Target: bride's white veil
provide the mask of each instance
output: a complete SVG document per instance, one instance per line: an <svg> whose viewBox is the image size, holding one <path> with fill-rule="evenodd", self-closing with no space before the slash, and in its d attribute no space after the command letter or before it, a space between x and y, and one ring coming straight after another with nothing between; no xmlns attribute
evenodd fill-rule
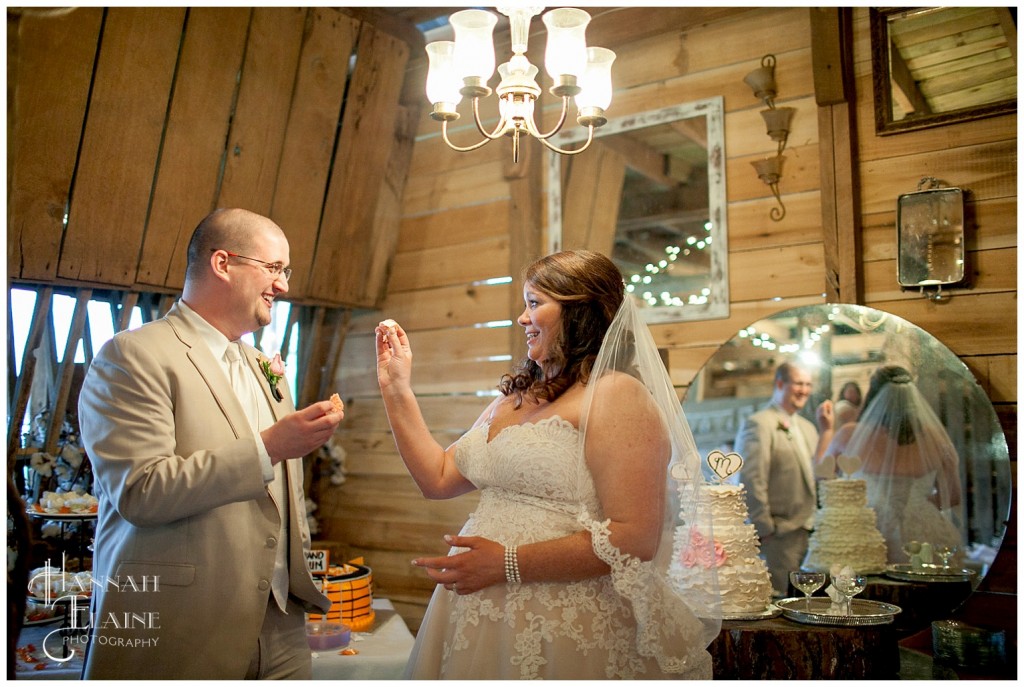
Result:
<svg viewBox="0 0 1024 687"><path fill-rule="evenodd" d="M653 561L642 562L621 552L608 542L606 529L591 518L581 517L594 539L595 552L612 566L612 578L617 592L630 600L638 623L638 647L642 655L655 657L665 672L686 672L687 658L704 649L719 634L721 626L721 604L715 565L705 567L706 580L685 590L677 589L669 580L669 571L674 557L689 547L708 547L702 559L714 561L713 537L690 537L698 528L710 533L710 523L699 522L698 518L709 518L707 509L697 509L698 503L704 496L701 459L675 390L650 332L631 296L627 294L606 333L587 385L582 405L579 429L585 454L587 443L588 419L600 403L615 403L607 394L594 394L606 375L627 374L637 379L646 387L659 411L672 446L671 461L664 467L665 509L659 546Z"/></svg>
<svg viewBox="0 0 1024 687"><path fill-rule="evenodd" d="M879 528L887 542L890 563L906 563L908 558L903 546L912 540L937 545L962 546L959 459L957 452L937 415L915 384L909 372L902 367L889 365L879 368L873 375L863 410L853 428L840 428L840 432L852 432L840 453L861 458L861 467L852 477L865 479L868 487L868 505L877 511Z"/></svg>

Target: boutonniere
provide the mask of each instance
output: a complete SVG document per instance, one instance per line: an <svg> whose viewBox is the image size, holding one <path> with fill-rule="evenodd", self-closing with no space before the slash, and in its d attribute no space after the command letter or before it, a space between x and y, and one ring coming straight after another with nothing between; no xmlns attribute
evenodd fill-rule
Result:
<svg viewBox="0 0 1024 687"><path fill-rule="evenodd" d="M789 435L790 433L790 425L788 421L789 420L781 419L778 422L777 429L782 431Z"/></svg>
<svg viewBox="0 0 1024 687"><path fill-rule="evenodd" d="M279 402L283 400L283 396L278 388L278 384L285 373L284 364L280 355L276 353L272 359L268 359L260 355L258 363L269 384L270 389L275 399Z"/></svg>

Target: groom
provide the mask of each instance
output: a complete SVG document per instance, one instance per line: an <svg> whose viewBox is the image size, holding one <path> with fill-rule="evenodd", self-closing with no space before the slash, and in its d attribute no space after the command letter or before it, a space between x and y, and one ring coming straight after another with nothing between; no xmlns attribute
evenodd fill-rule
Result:
<svg viewBox="0 0 1024 687"><path fill-rule="evenodd" d="M834 421L832 403L827 399L817 409L818 428L799 414L810 398L812 383L809 371L793 363L781 363L775 373L770 406L749 416L741 426L736 439L736 450L744 459L739 480L744 484L749 515L761 541L761 551L768 567L775 596L784 596L788 589L788 572L799 569L808 546L808 536L817 504L813 465L831 441Z"/></svg>
<svg viewBox="0 0 1024 687"><path fill-rule="evenodd" d="M282 230L269 219L241 209L216 210L198 225L189 244L184 294L165 317L132 331L120 332L102 348L89 368L80 396L79 411L82 438L93 465L99 509L95 548L91 627L84 679L176 679L311 678L311 658L305 635L304 612L327 612L331 603L316 589L304 561L310 542L304 506L302 457L325 443L344 416L326 400L295 411L286 383L259 362L259 353L239 338L270 323L273 300L288 290L289 246Z"/></svg>

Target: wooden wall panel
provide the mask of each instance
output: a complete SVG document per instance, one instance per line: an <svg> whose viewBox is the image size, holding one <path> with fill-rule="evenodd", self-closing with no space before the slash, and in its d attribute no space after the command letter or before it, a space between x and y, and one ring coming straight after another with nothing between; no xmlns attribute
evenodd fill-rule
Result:
<svg viewBox="0 0 1024 687"><path fill-rule="evenodd" d="M457 245L480 239L507 236L509 232L509 222L510 202L507 198L493 202L485 203L417 216L403 218L400 226L398 252L409 252L423 249Z"/></svg>
<svg viewBox="0 0 1024 687"><path fill-rule="evenodd" d="M230 130L222 183L216 205L220 207L241 207L263 215L269 215L271 208L295 81L307 12L300 8L260 7L253 10L236 104Z"/></svg>
<svg viewBox="0 0 1024 687"><path fill-rule="evenodd" d="M786 248L772 248L732 254L730 258L730 294L733 301L760 300L766 297L787 298L824 293L823 255L821 242Z"/></svg>
<svg viewBox="0 0 1024 687"><path fill-rule="evenodd" d="M509 240L506 236L472 242L457 247L430 249L395 254L388 290L395 292L473 282L507 275ZM507 319L507 316L494 319Z"/></svg>
<svg viewBox="0 0 1024 687"><path fill-rule="evenodd" d="M440 432L460 432L468 430L490 402L489 398L466 394L439 397L426 397L419 399L421 412L428 426ZM358 426L360 430L387 433L391 431L385 415L383 403L379 393L367 396L356 398L346 402L346 422Z"/></svg>
<svg viewBox="0 0 1024 687"><path fill-rule="evenodd" d="M760 248L769 243L776 246L792 245L807 242L810 237L817 237L820 231L821 219L820 193L816 190L799 193L788 193L785 197L786 221L782 223L771 221L769 211L778 204L773 197L731 202L728 206L728 243L730 251L739 252Z"/></svg>
<svg viewBox="0 0 1024 687"><path fill-rule="evenodd" d="M300 55L294 93L284 135L283 148L269 216L283 228L290 238L291 265L294 272L288 287L299 292L308 291L324 200L330 174L349 66L359 28L359 22L331 8L310 8Z"/></svg>
<svg viewBox="0 0 1024 687"><path fill-rule="evenodd" d="M922 297L896 301L869 301L867 305L881 309L904 318L931 333L959 356L978 355L1003 355L1017 350L1017 337L1016 314L1018 308L1016 291L990 294L955 293L946 301L937 304Z"/></svg>
<svg viewBox="0 0 1024 687"><path fill-rule="evenodd" d="M290 238L296 273L287 297L298 304L374 306L382 297L401 218L400 206L422 103L399 103L408 44L392 36L415 37L415 27L384 12L353 12L343 8L139 8L112 9L15 9L8 13L10 180L8 265L11 278L175 292L182 287L187 242L196 223L214 207L243 207L279 220ZM316 273L325 283L326 293L311 293L307 275ZM345 205L326 203L328 178L341 188L334 193ZM317 270L311 269L314 251L326 253ZM322 215L333 229L320 237ZM361 20L362 40L353 38ZM349 74L354 49L356 68ZM377 32L374 20L387 27Z"/></svg>
<svg viewBox="0 0 1024 687"><path fill-rule="evenodd" d="M481 285L460 284L454 286L431 289L391 293L382 304L379 310L358 312L352 319L352 331L371 331L381 319L388 317L396 320L408 331L427 328L470 325L498 319L508 319L508 314L499 316L507 311L511 296L508 284Z"/></svg>
<svg viewBox="0 0 1024 687"><path fill-rule="evenodd" d="M346 165L336 167L327 194L310 291L313 297L365 306L375 306L384 284L370 283L362 269L379 251L388 249L367 238L375 236L374 222L380 197L380 186L386 174L394 140L398 110L387 105L398 102L409 52L409 45L364 23L360 28L358 58L346 95L341 132L337 147L337 159L348 161Z"/></svg>
<svg viewBox="0 0 1024 687"><path fill-rule="evenodd" d="M955 186L969 189L974 200L1016 196L1017 185L1016 162L1016 140L1010 139L986 144L966 147L947 148L910 155L868 161L863 164L861 177L862 185L862 212L866 214L891 209L900 194L916 191L921 178L932 176L942 181L944 185Z"/></svg>
<svg viewBox="0 0 1024 687"><path fill-rule="evenodd" d="M151 209L142 246L136 282L139 287L154 286L179 290L183 287L188 243L199 220L213 210L236 89L238 73L242 63L251 10L243 8L192 8L188 12L181 52L156 178Z"/></svg>
<svg viewBox="0 0 1024 687"><path fill-rule="evenodd" d="M453 168L449 173L417 175L411 171L406 193L403 199L403 213L414 216L438 210L455 208L507 199L509 195L508 183L504 176L504 160L496 160L466 167ZM484 148L498 148L499 141Z"/></svg>
<svg viewBox="0 0 1024 687"><path fill-rule="evenodd" d="M713 69L683 73L669 80L642 85L621 93L616 91L608 115L615 116L719 96L723 97L726 114L747 109L758 111L764 107L743 80L748 73L759 66L763 55L759 54L737 63L723 64ZM794 102L813 96L813 89L801 82L811 70L811 54L809 47L787 51L777 51L776 79L780 89L777 104L789 106ZM731 155L728 136L726 138L726 152ZM764 131L763 120L755 130Z"/></svg>
<svg viewBox="0 0 1024 687"><path fill-rule="evenodd" d="M593 146L590 155L569 158L563 167L565 182L562 223L562 248L567 249L583 247L610 255L614 248L614 239L626 169L624 156L609 147L598 144Z"/></svg>
<svg viewBox="0 0 1024 687"><path fill-rule="evenodd" d="M416 331L409 334L411 343L414 347L415 363L418 370L423 366L470 362L489 359L506 344L508 327L468 327ZM376 357L373 332L356 334L353 329L346 342L345 358L347 367L367 372L376 371ZM525 356L525 336L523 336L521 354ZM517 326L521 334L523 329Z"/></svg>
<svg viewBox="0 0 1024 687"><path fill-rule="evenodd" d="M95 75L58 272L59 278L128 286L134 283L169 99L185 13L184 8L111 8L107 13Z"/></svg>
<svg viewBox="0 0 1024 687"><path fill-rule="evenodd" d="M407 180L407 172L414 143L415 121L421 108L417 105L401 108L397 118L394 136L395 141L377 203L377 210L373 220L375 249L365 264L366 292L372 296L374 304L380 304L387 297L386 288L399 240L401 223L401 203Z"/></svg>
<svg viewBox="0 0 1024 687"><path fill-rule="evenodd" d="M64 222L85 114L104 10L100 8L78 8L56 16L48 14L41 17L27 13L21 16L14 36L8 35L8 117L7 276L47 282L56 275Z"/></svg>

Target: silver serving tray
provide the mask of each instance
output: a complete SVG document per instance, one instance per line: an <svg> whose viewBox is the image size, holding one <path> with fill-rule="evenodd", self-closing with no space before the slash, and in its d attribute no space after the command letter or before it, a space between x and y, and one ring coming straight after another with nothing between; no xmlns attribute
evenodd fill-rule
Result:
<svg viewBox="0 0 1024 687"><path fill-rule="evenodd" d="M893 579L914 582L959 582L970 581L975 575L975 571L969 569L953 568L945 568L936 565L926 564L919 568L915 568L908 564L892 564L887 569L885 575Z"/></svg>
<svg viewBox="0 0 1024 687"><path fill-rule="evenodd" d="M775 605L782 609L783 617L804 624L839 626L866 626L887 624L893 622L894 616L902 611L900 607L882 602L854 598L851 604L851 615L832 615L828 613L832 603L828 597L811 597L808 611L805 598L789 598L776 601Z"/></svg>
<svg viewBox="0 0 1024 687"><path fill-rule="evenodd" d="M757 620L774 618L781 614L782 610L773 604L770 604L765 610L760 612L736 613L723 613L722 620Z"/></svg>

